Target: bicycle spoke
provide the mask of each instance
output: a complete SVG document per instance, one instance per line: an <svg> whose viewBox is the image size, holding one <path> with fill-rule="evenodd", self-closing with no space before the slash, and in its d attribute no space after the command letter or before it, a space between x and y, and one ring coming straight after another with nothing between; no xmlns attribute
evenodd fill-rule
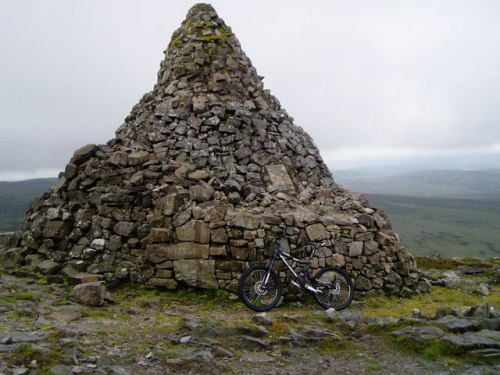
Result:
<svg viewBox="0 0 500 375"><path fill-rule="evenodd" d="M318 292L315 296L319 304L326 308L344 309L351 302L353 294L353 286L349 279L342 273L342 271L331 268L330 269L326 269L319 274L316 280Z"/></svg>
<svg viewBox="0 0 500 375"><path fill-rule="evenodd" d="M279 285L278 286L279 280L275 274L267 268L258 266L247 270L240 280L239 293L245 303L251 308L260 311L268 310L275 306L279 300L281 292ZM270 275L266 284L264 282L268 276L268 273Z"/></svg>

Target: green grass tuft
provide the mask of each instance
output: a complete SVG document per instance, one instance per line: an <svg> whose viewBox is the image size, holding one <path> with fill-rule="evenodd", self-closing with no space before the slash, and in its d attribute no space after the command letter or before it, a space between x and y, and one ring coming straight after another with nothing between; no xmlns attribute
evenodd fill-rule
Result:
<svg viewBox="0 0 500 375"><path fill-rule="evenodd" d="M94 318L111 319L113 318L113 315L109 312L105 310L84 310L86 311L82 311L82 317Z"/></svg>
<svg viewBox="0 0 500 375"><path fill-rule="evenodd" d="M369 358L365 364L365 368L371 371L380 371L382 368L377 359L373 358Z"/></svg>
<svg viewBox="0 0 500 375"><path fill-rule="evenodd" d="M13 350L13 354L14 362L18 365L28 365L34 360L40 362L42 357L41 352L39 349L34 348L31 344L27 343L23 343Z"/></svg>

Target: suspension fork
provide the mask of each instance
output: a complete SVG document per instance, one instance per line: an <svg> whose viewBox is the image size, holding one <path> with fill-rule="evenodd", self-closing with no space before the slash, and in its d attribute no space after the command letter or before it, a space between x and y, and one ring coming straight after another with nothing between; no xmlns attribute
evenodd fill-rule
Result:
<svg viewBox="0 0 500 375"><path fill-rule="evenodd" d="M263 284L264 288L267 284L269 280L270 276L272 270L277 257L278 257L279 254L278 254L280 250L279 249L275 249L273 256L270 261L268 265L268 271L264 280Z"/></svg>

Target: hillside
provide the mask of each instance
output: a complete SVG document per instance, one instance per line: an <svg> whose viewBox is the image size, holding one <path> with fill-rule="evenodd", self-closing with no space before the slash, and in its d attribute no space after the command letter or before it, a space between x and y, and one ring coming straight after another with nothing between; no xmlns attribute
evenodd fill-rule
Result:
<svg viewBox="0 0 500 375"><path fill-rule="evenodd" d="M0 232L13 231L17 229L21 223L27 209L32 200L47 190L50 186L54 185L57 180L56 178L44 178L40 179L33 179L21 181L10 182L0 181Z"/></svg>
<svg viewBox="0 0 500 375"><path fill-rule="evenodd" d="M460 170L434 170L395 174L385 167L369 171L365 170L353 170L341 172L334 172L338 182L351 190L364 193L374 205L387 211L396 232L400 235L402 243L416 256L440 255L444 257L465 256L475 256L483 258L500 256L500 169L470 171Z"/></svg>
<svg viewBox="0 0 500 375"><path fill-rule="evenodd" d="M426 256L439 255L443 257L470 256L485 258L500 256L500 199L471 199L459 198L411 197L392 195L365 194L365 196L376 206L384 209L388 214L395 230L400 235L402 244L408 248L413 255L420 256Z"/></svg>
<svg viewBox="0 0 500 375"><path fill-rule="evenodd" d="M374 169L371 173L361 170L340 171L334 172L337 182L347 187L351 190L366 193L390 195L419 196L435 197L440 196L470 196L479 194L483 197L500 198L500 169L489 169L487 170L436 170L418 171L409 173L387 174L382 170L378 172Z"/></svg>

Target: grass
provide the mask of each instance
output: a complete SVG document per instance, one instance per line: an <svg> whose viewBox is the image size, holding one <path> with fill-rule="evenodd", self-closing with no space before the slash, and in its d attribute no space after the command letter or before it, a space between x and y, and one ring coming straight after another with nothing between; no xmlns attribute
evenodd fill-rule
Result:
<svg viewBox="0 0 500 375"><path fill-rule="evenodd" d="M8 294L4 296L0 296L0 302L12 304L18 301L33 301L37 299L38 297L37 293L27 291L25 292L15 292Z"/></svg>
<svg viewBox="0 0 500 375"><path fill-rule="evenodd" d="M208 289L182 288L172 291L164 291L156 289L142 288L133 289L128 287L116 291L116 298L123 306L142 306L148 304L155 304L162 308L173 307L179 304L190 306L195 306L200 309L206 311L227 307L228 308L236 305L236 302L230 299L231 292L220 289Z"/></svg>
<svg viewBox="0 0 500 375"><path fill-rule="evenodd" d="M328 354L336 352L341 349L345 348L347 344L347 342L344 338L344 337L339 334L336 334L339 336L335 337L328 337L321 340L317 345L317 349L319 353L324 354Z"/></svg>
<svg viewBox="0 0 500 375"><path fill-rule="evenodd" d="M411 352L416 352L422 354L422 356L428 360L436 361L437 360L446 357L463 355L463 351L458 350L454 347L437 339L425 341L419 341L413 340L407 337L402 336L392 339L398 346L406 351Z"/></svg>
<svg viewBox="0 0 500 375"><path fill-rule="evenodd" d="M373 358L369 358L366 362L365 364L365 368L372 371L378 371L382 369L381 365L380 364L377 359Z"/></svg>
<svg viewBox="0 0 500 375"><path fill-rule="evenodd" d="M473 290L469 290L465 285L461 288L452 289L441 287L431 287L430 293L425 293L406 299L390 296L384 296L367 298L363 299L362 314L366 316L372 316L404 318L410 317L413 310L417 309L429 316L433 316L439 308L448 307L473 306L487 302L492 306L500 306L500 288L497 286L493 287L492 293L487 297L476 294Z"/></svg>
<svg viewBox="0 0 500 375"><path fill-rule="evenodd" d="M16 301L13 297L9 296L0 296L0 303L5 303L12 304L16 302Z"/></svg>
<svg viewBox="0 0 500 375"><path fill-rule="evenodd" d="M36 374L45 375L53 374L51 368L55 365L62 362L65 356L61 347L50 347L48 351L43 351L35 347L28 343L22 343L12 351L12 356L11 358L14 364L18 366L31 367L33 362L36 361Z"/></svg>
<svg viewBox="0 0 500 375"><path fill-rule="evenodd" d="M113 317L112 313L106 310L84 310L81 315L85 318L95 318L108 319L112 319Z"/></svg>
<svg viewBox="0 0 500 375"><path fill-rule="evenodd" d="M19 292L14 294L13 297L13 298L17 300L21 300L25 301L27 300L32 301L36 299L37 298L37 294L32 292L26 291L28 292Z"/></svg>
<svg viewBox="0 0 500 375"><path fill-rule="evenodd" d="M426 270L430 269L437 270L456 270L461 263L459 261L448 258L432 257L416 257L417 267L422 270Z"/></svg>
<svg viewBox="0 0 500 375"><path fill-rule="evenodd" d="M39 349L35 348L29 343L21 343L17 348L13 350L13 356L14 362L18 365L28 365L34 360L40 362L42 358L41 352Z"/></svg>

